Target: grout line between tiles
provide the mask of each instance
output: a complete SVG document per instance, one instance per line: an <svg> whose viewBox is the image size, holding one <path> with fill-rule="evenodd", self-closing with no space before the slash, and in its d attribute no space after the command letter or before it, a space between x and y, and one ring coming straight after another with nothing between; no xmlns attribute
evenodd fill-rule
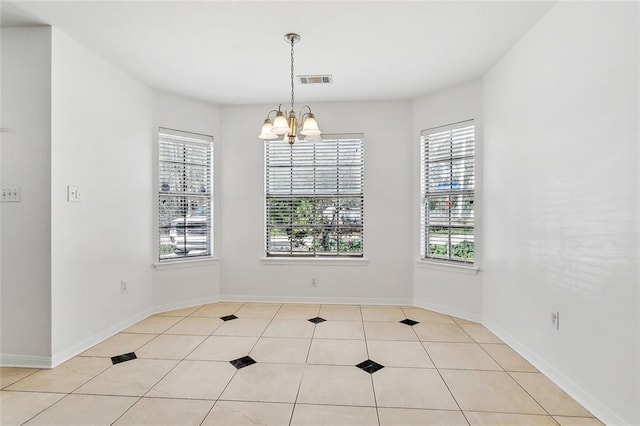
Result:
<svg viewBox="0 0 640 426"><path fill-rule="evenodd" d="M366 353L366 359L371 360L371 357L369 352L367 334L366 328L364 325L364 316L362 312L362 307L363 306L359 305L362 324ZM379 426L380 426L380 418L378 405L374 382L373 378L373 374L369 374L370 376L371 383L373 395L377 421Z"/></svg>
<svg viewBox="0 0 640 426"><path fill-rule="evenodd" d="M505 374L523 390L532 400L536 402L536 403L547 415L552 416L552 414L544 407L540 401L536 398L522 385L508 372L505 371ZM530 373L533 374L542 374L540 373Z"/></svg>
<svg viewBox="0 0 640 426"><path fill-rule="evenodd" d="M448 383L444 379L439 369L423 343L419 338L414 328L412 327L413 330L430 360L439 376L442 381L447 389L447 390L451 396L458 407L458 409L462 414L464 418L468 425L471 424L469 420L462 409L458 401L453 393L450 388Z"/></svg>

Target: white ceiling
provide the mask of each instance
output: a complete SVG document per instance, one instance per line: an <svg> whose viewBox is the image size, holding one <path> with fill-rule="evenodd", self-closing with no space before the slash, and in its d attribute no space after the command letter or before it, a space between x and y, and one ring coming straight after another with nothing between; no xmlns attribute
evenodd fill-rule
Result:
<svg viewBox="0 0 640 426"><path fill-rule="evenodd" d="M282 37L286 32L298 32L303 40L295 46L295 74L333 74L334 81L332 85L296 86L296 101L344 101L409 99L481 76L552 6L553 2L486 2L376 1L372 2L302 1L293 2L203 1L196 2L174 1L73 1L11 2L3 1L2 12L4 25L36 22L55 26L156 89L221 104L287 103L290 97L289 47Z"/></svg>

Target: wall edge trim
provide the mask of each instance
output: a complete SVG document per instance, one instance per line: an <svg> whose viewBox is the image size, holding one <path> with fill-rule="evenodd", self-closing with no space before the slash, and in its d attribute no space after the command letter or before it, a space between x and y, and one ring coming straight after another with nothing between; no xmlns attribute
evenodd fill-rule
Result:
<svg viewBox="0 0 640 426"><path fill-rule="evenodd" d="M51 368L52 364L52 357L32 356L24 355L4 354L0 354L0 367L34 368Z"/></svg>
<svg viewBox="0 0 640 426"><path fill-rule="evenodd" d="M220 301L231 302L259 302L282 303L308 303L345 304L376 305L403 305L413 306L412 300L409 298L392 299L388 298L362 298L340 297L328 297L324 296L312 297L298 297L294 296L290 297L282 296L260 296L238 295L221 295Z"/></svg>
<svg viewBox="0 0 640 426"><path fill-rule="evenodd" d="M152 309L147 309L139 313L133 315L126 319L91 336L67 348L57 352L51 357L51 368L53 368L85 351L99 343L129 327L146 318L152 314Z"/></svg>
<svg viewBox="0 0 640 426"><path fill-rule="evenodd" d="M482 315L472 312L455 308L448 306L429 302L414 300L412 304L416 307L432 311L447 315L449 315L466 320L475 322L482 323Z"/></svg>

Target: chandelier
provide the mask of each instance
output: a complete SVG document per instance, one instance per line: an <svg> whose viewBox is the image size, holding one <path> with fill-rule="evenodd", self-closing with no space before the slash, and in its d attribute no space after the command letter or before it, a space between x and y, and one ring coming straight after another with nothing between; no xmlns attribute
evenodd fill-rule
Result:
<svg viewBox="0 0 640 426"><path fill-rule="evenodd" d="M277 110L270 111L264 121L259 138L263 140L270 140L279 138L283 135L283 141L287 141L291 145L300 140L302 136L306 136L318 137L321 133L311 109L308 105L303 106L299 114L301 123L303 128L299 129L298 121L294 109L294 44L300 41L301 37L295 33L287 33L284 37L291 47L291 72L290 76L291 80L291 107L289 111L280 104ZM273 123L270 117L271 113L276 113Z"/></svg>

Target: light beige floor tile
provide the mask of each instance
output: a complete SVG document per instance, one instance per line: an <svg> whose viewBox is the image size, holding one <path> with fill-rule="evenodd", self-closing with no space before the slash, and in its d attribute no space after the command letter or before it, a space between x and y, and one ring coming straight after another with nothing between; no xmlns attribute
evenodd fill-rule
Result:
<svg viewBox="0 0 640 426"><path fill-rule="evenodd" d="M366 344L363 340L316 339L314 339L311 345L307 364L314 364L355 366L357 364L368 359Z"/></svg>
<svg viewBox="0 0 640 426"><path fill-rule="evenodd" d="M136 359L129 361L114 365L79 388L74 392L81 394L117 395L134 396L141 396L147 391L176 365L178 361L170 360L140 359Z"/></svg>
<svg viewBox="0 0 640 426"><path fill-rule="evenodd" d="M435 368L425 349L420 342L396 341L382 341L368 340L367 343L369 358L386 367L404 367L427 368Z"/></svg>
<svg viewBox="0 0 640 426"><path fill-rule="evenodd" d="M358 321L362 321L362 316L360 307L355 305L322 305L320 311L319 316L326 320L337 320Z"/></svg>
<svg viewBox="0 0 640 426"><path fill-rule="evenodd" d="M60 392L69 393L90 380L94 377L110 367L112 364L110 359L104 358L82 357L76 357L68 361L53 369L41 370L6 388L9 390L19 390L49 392Z"/></svg>
<svg viewBox="0 0 640 426"><path fill-rule="evenodd" d="M279 310L282 305L281 304L259 303L246 303L234 313L240 318L253 318L268 319L272 319Z"/></svg>
<svg viewBox="0 0 640 426"><path fill-rule="evenodd" d="M186 360L179 364L145 395L149 397L172 398L207 399L214 400L218 398L237 370L229 362L211 361L192 361Z"/></svg>
<svg viewBox="0 0 640 426"><path fill-rule="evenodd" d="M164 332L183 318L179 317L175 317L154 315L149 317L126 329L124 332L129 333L142 333L159 334Z"/></svg>
<svg viewBox="0 0 640 426"><path fill-rule="evenodd" d="M458 406L438 373L436 369L390 368L383 368L372 375L377 403L379 407L412 408L456 410Z"/></svg>
<svg viewBox="0 0 640 426"><path fill-rule="evenodd" d="M393 322L381 321L371 322L365 321L364 323L365 335L367 340L385 340L408 341L417 341L418 339L411 326L398 322Z"/></svg>
<svg viewBox="0 0 640 426"><path fill-rule="evenodd" d="M264 331L270 322L270 319L240 318L227 321L214 331L213 335L244 336L260 336Z"/></svg>
<svg viewBox="0 0 640 426"><path fill-rule="evenodd" d="M200 306L189 307L170 311L162 312L155 315L164 316L169 316L184 317L188 316L200 308L202 306L198 305Z"/></svg>
<svg viewBox="0 0 640 426"><path fill-rule="evenodd" d="M190 354L185 358L192 360L201 360L230 361L245 356L249 353L257 341L257 337L218 336L217 336L210 336Z"/></svg>
<svg viewBox="0 0 640 426"><path fill-rule="evenodd" d="M220 400L252 401L269 402L286 402L291 403L295 401L301 377L304 369L304 365L292 364L277 364L257 363L240 369L231 381L221 396Z"/></svg>
<svg viewBox="0 0 640 426"><path fill-rule="evenodd" d="M265 426L279 426L288 425L293 408L293 404L279 403L245 402L233 401L218 401L202 424L202 426L254 426L258 425Z"/></svg>
<svg viewBox="0 0 640 426"><path fill-rule="evenodd" d="M189 316L194 317L212 317L219 318L223 316L227 316L235 313L244 303L228 302L219 302L205 305L201 307L195 311Z"/></svg>
<svg viewBox="0 0 640 426"><path fill-rule="evenodd" d="M429 323L425 322L412 326L420 341L460 342L473 342L473 340L459 325L455 324Z"/></svg>
<svg viewBox="0 0 640 426"><path fill-rule="evenodd" d="M402 309L407 318L423 323L433 323L454 324L455 322L450 316L443 314L419 308L411 307L403 307Z"/></svg>
<svg viewBox="0 0 640 426"><path fill-rule="evenodd" d="M441 374L463 411L483 411L530 414L547 414L506 372L490 371L447 370L442 369Z"/></svg>
<svg viewBox="0 0 640 426"><path fill-rule="evenodd" d="M24 368L4 367L0 367L0 388L3 388L12 384L38 371L38 369L32 368Z"/></svg>
<svg viewBox="0 0 640 426"><path fill-rule="evenodd" d="M115 425L120 426L129 425L134 426L147 424L154 425L170 425L183 426L192 425L199 426L213 405L214 401L171 399L142 398L117 421Z"/></svg>
<svg viewBox="0 0 640 426"><path fill-rule="evenodd" d="M322 405L318 405L296 404L291 422L291 426L300 426L304 425L311 426L325 425L338 426L354 426L359 425L378 426L378 419L375 407L355 407Z"/></svg>
<svg viewBox="0 0 640 426"><path fill-rule="evenodd" d="M160 335L136 351L137 358L168 359L183 359L201 343L205 340L206 336Z"/></svg>
<svg viewBox="0 0 640 426"><path fill-rule="evenodd" d="M366 406L375 406L372 383L369 374L353 366L338 366L308 365L305 370L297 401L297 403L316 404L332 404Z"/></svg>
<svg viewBox="0 0 640 426"><path fill-rule="evenodd" d="M94 346L81 354L81 356L104 357L111 357L127 353L133 352L154 338L156 336L149 334L141 334L119 333Z"/></svg>
<svg viewBox="0 0 640 426"><path fill-rule="evenodd" d="M474 343L422 342L437 368L479 370L494 370L501 371L502 369L478 344Z"/></svg>
<svg viewBox="0 0 640 426"><path fill-rule="evenodd" d="M189 317L184 319L167 330L164 334L191 335L210 335L220 326L225 322L219 318L209 317Z"/></svg>
<svg viewBox="0 0 640 426"><path fill-rule="evenodd" d="M551 416L545 415L518 414L500 413L471 412L468 411L464 413L472 426L558 426Z"/></svg>
<svg viewBox="0 0 640 426"><path fill-rule="evenodd" d="M16 392L8 391L0 391L0 423L4 426L20 425L65 396L65 394L57 393Z"/></svg>
<svg viewBox="0 0 640 426"><path fill-rule="evenodd" d="M364 340L364 333L363 326L361 321L356 321L328 320L328 321L317 324L315 329L314 338L329 339L357 339Z"/></svg>
<svg viewBox="0 0 640 426"><path fill-rule="evenodd" d="M305 364L312 339L294 338L282 338L262 337L256 344L249 354L252 358L258 362L279 363L284 363Z"/></svg>
<svg viewBox="0 0 640 426"><path fill-rule="evenodd" d="M510 373L513 378L536 400L550 415L569 416L591 417L591 414L562 390L550 380L540 373Z"/></svg>
<svg viewBox="0 0 640 426"><path fill-rule="evenodd" d="M503 344L483 344L479 345L504 369L511 372L538 372L534 367L507 345Z"/></svg>
<svg viewBox="0 0 640 426"><path fill-rule="evenodd" d="M596 418L590 417L572 417L556 416L552 417L562 426L603 426L605 425Z"/></svg>
<svg viewBox="0 0 640 426"><path fill-rule="evenodd" d="M442 410L429 410L409 409L387 408L379 408L378 412L380 419L380 426L440 426L444 425L449 426L469 426L461 411L455 410L448 411Z"/></svg>
<svg viewBox="0 0 640 426"><path fill-rule="evenodd" d="M280 337L303 338L311 338L313 334L315 326L314 324L306 320L300 319L274 319L265 330L263 334L264 337Z"/></svg>
<svg viewBox="0 0 640 426"><path fill-rule="evenodd" d="M72 425L110 425L138 400L134 397L91 395L78 395L70 394L50 407L25 424L30 426L37 425L44 425L48 426L59 425L69 426Z"/></svg>
<svg viewBox="0 0 640 426"><path fill-rule="evenodd" d="M317 317L320 309L320 305L304 305L290 304L286 304L276 313L275 319L299 319L306 320Z"/></svg>
<svg viewBox="0 0 640 426"><path fill-rule="evenodd" d="M480 324L461 324L461 326L466 333L472 337L475 342L479 343L504 343L496 336L490 331Z"/></svg>
<svg viewBox="0 0 640 426"><path fill-rule="evenodd" d="M361 308L363 321L400 321L406 318L401 308L397 306L362 306Z"/></svg>

